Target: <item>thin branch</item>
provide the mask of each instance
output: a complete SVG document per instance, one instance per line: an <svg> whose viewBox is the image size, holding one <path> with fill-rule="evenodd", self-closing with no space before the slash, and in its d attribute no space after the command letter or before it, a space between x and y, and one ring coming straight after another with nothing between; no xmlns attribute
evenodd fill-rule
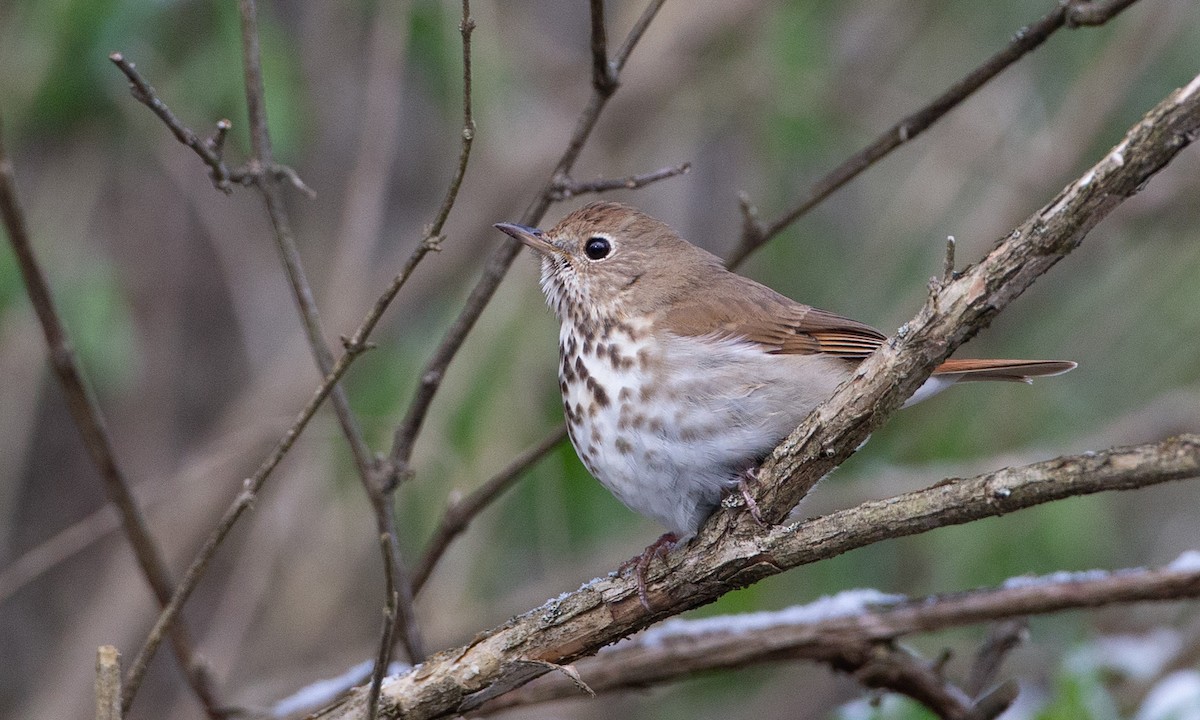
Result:
<svg viewBox="0 0 1200 720"><path fill-rule="evenodd" d="M1089 0L1067 0L1059 3L1046 16L1016 32L1006 47L994 55L925 106L891 126L866 147L818 180L796 204L768 224L755 220L744 223L742 235L738 244L726 259L730 267L736 267L750 254L789 226L841 187L896 149L917 137L1001 72L1038 47L1059 29L1102 25L1137 0L1118 0L1106 2L1093 2Z"/></svg>
<svg viewBox="0 0 1200 720"><path fill-rule="evenodd" d="M618 77L616 71L609 63L607 57L607 35L604 14L604 0L590 0L591 51L592 55L592 86L595 91L604 95L610 95L616 90L618 83Z"/></svg>
<svg viewBox="0 0 1200 720"><path fill-rule="evenodd" d="M561 201L586 193L597 193L617 189L637 189L657 181L685 174L690 170L690 163L685 162L675 166L663 168L648 173L613 179L600 179L589 182L580 182L565 176L556 179L554 192L551 198L555 201Z"/></svg>
<svg viewBox="0 0 1200 720"><path fill-rule="evenodd" d="M799 660L822 662L837 655L839 647L888 642L913 634L931 632L1001 620L1022 625L1021 618L1072 610L1142 602L1168 602L1200 597L1200 568L1177 567L1173 564L1157 569L1140 568L1013 578L999 586L931 596L910 598L860 590L847 591L806 605L776 611L688 620L672 620L578 662L577 669L597 694L673 682L708 670L741 668L758 663ZM484 712L578 696L573 686L549 675L484 705ZM968 682L968 693L976 693Z"/></svg>
<svg viewBox="0 0 1200 720"><path fill-rule="evenodd" d="M115 646L107 645L99 646L97 653L95 685L95 720L121 720L121 683L120 654Z"/></svg>
<svg viewBox="0 0 1200 720"><path fill-rule="evenodd" d="M132 97L152 110L171 131L178 141L193 150L209 167L214 186L226 193L232 193L232 184L251 185L254 181L253 173L244 168L232 170L227 166L223 158L224 139L231 125L227 119L217 122L217 131L213 138L204 141L192 130L181 122L159 97L154 89L137 70L135 64L126 59L121 52L113 52L108 58L129 78Z"/></svg>
<svg viewBox="0 0 1200 720"><path fill-rule="evenodd" d="M122 528L142 572L161 607L167 607L173 593L174 583L134 496L127 478L120 466L101 410L81 371L74 349L56 306L46 276L35 255L25 217L17 195L14 169L0 139L0 211L32 304L42 328L49 352L49 359L65 398L74 423L79 430L88 453L100 474L107 498L115 506ZM195 656L194 643L186 627L181 624L171 632L172 647L189 684L210 717L218 718L223 716L206 668Z"/></svg>
<svg viewBox="0 0 1200 720"><path fill-rule="evenodd" d="M474 638L470 644L429 657L418 672L386 679L381 696L390 716L416 720L470 711L545 672L520 661L528 658L566 665L661 619L707 603L728 591L799 565L819 561L884 540L1004 514L1059 499L1098 492L1136 488L1200 475L1200 435L1189 435L1159 443L1062 458L967 479L949 479L930 488L823 516L806 522L761 529L751 521L743 527L729 526L725 516L743 517L745 512L722 513L704 527L686 552L674 552L648 570L647 581L655 613L644 610L632 571L599 578ZM364 709L365 694L361 689L316 717L357 718ZM1200 583L1194 568L1163 578L1170 583ZM1136 583L1124 589L1129 594L1144 592ZM923 617L921 607L909 608L915 618Z"/></svg>
<svg viewBox="0 0 1200 720"><path fill-rule="evenodd" d="M548 453L560 445L567 435L565 425L560 425L543 439L517 456L503 469L465 497L451 502L427 544L424 552L413 573L414 594L422 589L440 558L457 536L466 530L470 522L502 493L509 488Z"/></svg>
<svg viewBox="0 0 1200 720"><path fill-rule="evenodd" d="M411 474L410 463L415 444L433 399L439 389L448 367L486 306L522 247L515 239L507 238L490 256L482 276L471 292L462 310L421 372L418 386L404 418L396 429L386 471L395 482ZM530 225L537 224L552 202L556 179L568 176L611 94L594 89L589 101L578 119L565 151L536 198L523 214L520 223ZM615 81L632 51L665 0L651 0L612 61L612 73Z"/></svg>
<svg viewBox="0 0 1200 720"><path fill-rule="evenodd" d="M412 607L411 583L403 563L396 535L391 498L377 478L374 458L351 408L345 389L337 384L329 395L335 414L351 449L360 480L371 504L379 533L391 536L393 571L399 598L396 632L412 662L418 662L425 656ZM310 347L317 365L323 375L329 375L334 365L334 359L327 345L318 310L293 235L277 177L270 173L258 173L255 183L263 196L279 254L289 279ZM251 165L266 169L274 166L266 114L265 93L262 77L256 2L252 0L239 0L242 36L243 59L252 151Z"/></svg>
<svg viewBox="0 0 1200 720"><path fill-rule="evenodd" d="M1011 652L1029 637L1028 622L1024 616L995 623L991 629L987 638L976 654L964 690L973 697L981 694L996 681L1001 665ZM1160 599L1156 597L1146 599Z"/></svg>
<svg viewBox="0 0 1200 720"><path fill-rule="evenodd" d="M127 711L139 688L145 672L159 645L167 628L173 627L176 617L195 589L220 545L244 512L251 507L266 482L355 359L371 347L365 342L367 318L355 333L354 339L346 343L345 351L329 374L323 380L307 403L251 477L243 481L243 487L212 531L184 574L173 595L160 614L145 643L135 658L125 684L123 705Z"/></svg>
<svg viewBox="0 0 1200 720"><path fill-rule="evenodd" d="M372 670L367 703L367 720L375 720L378 716L378 704L381 685L390 663L398 602L395 579L392 569L395 565L392 542L394 535L380 534L381 547L387 561L385 565L385 586L387 601L385 607L383 629L376 659Z"/></svg>

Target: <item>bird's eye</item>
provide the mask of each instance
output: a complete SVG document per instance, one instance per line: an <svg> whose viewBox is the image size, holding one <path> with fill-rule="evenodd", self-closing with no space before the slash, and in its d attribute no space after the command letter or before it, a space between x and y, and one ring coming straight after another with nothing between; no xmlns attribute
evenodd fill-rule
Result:
<svg viewBox="0 0 1200 720"><path fill-rule="evenodd" d="M592 260L601 260L608 256L611 252L612 247L610 242L607 238L599 236L593 236L586 241L584 248L585 253L588 258Z"/></svg>

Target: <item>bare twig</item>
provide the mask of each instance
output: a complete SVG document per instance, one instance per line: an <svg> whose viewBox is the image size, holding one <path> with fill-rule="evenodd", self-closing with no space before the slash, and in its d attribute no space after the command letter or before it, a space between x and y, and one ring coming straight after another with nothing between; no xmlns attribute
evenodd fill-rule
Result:
<svg viewBox="0 0 1200 720"><path fill-rule="evenodd" d="M731 267L739 265L748 255L793 223L834 192L897 148L918 136L998 74L1038 47L1060 28L1102 25L1137 0L1111 0L1107 2L1091 2L1087 0L1067 0L1055 4L1054 9L1041 19L1017 31L1007 46L953 85L930 103L891 126L871 143L816 182L798 202L770 223L764 223L747 215L740 241L726 259Z"/></svg>
<svg viewBox="0 0 1200 720"><path fill-rule="evenodd" d="M117 511L122 528L132 548L138 563L160 606L166 608L172 596L174 583L130 488L126 475L119 465L103 415L80 369L74 349L58 312L45 275L34 253L25 217L17 196L14 169L0 139L0 211L32 304L41 325L49 351L49 359L63 392L74 423L79 430L88 453L100 474L106 495ZM209 716L215 718L222 716L207 670L195 656L193 639L181 623L171 632L173 650L193 691L203 704Z"/></svg>
<svg viewBox="0 0 1200 720"><path fill-rule="evenodd" d="M119 52L114 52L108 57L129 79L131 93L135 99L145 105L158 116L171 131L178 141L190 148L209 166L214 186L226 193L232 192L232 184L250 185L254 182L253 173L244 168L231 170L226 164L222 154L225 137L232 124L227 120L218 121L215 137L204 141L192 130L181 122L159 97L154 89L137 70L135 64L127 59Z"/></svg>
<svg viewBox="0 0 1200 720"><path fill-rule="evenodd" d="M1024 617L994 623L987 638L976 654L964 690L973 697L977 697L995 682L1004 659L1029 636L1028 623Z"/></svg>
<svg viewBox="0 0 1200 720"><path fill-rule="evenodd" d="M396 632L411 660L416 663L425 656L412 607L411 586L396 536L390 496L383 489L376 474L374 458L351 408L344 388L335 384L330 394L330 400L354 458L359 477L373 509L378 531L391 537L391 554L383 556L386 563L391 558L399 604L396 616ZM258 173L255 182L263 196L281 260L286 270L316 364L323 375L329 375L334 365L334 359L327 345L318 310L293 235L277 177L270 173ZM253 157L250 163L266 169L274 166L266 114L255 0L239 0L245 82Z"/></svg>
<svg viewBox="0 0 1200 720"><path fill-rule="evenodd" d="M96 666L95 689L95 720L121 720L121 683L120 654L114 646L108 645L98 647Z"/></svg>
<svg viewBox="0 0 1200 720"><path fill-rule="evenodd" d="M532 658L558 664L570 663L660 619L709 602L726 592L795 566L829 558L880 541L1003 514L1065 497L1144 486L1200 475L1200 436L1190 435L1159 443L1063 458L966 479L952 479L920 491L862 505L805 522L762 530L750 522L747 531L723 522L725 513L709 522L685 552L673 552L665 558L664 567L652 564L647 579L654 613L644 609L631 571L592 581L477 637L468 645L429 657L418 672L386 679L381 696L390 716L416 720L469 711L539 675L520 661ZM361 715L366 695L360 690L317 717L349 718ZM1165 574L1163 583L1199 584L1200 574L1187 570ZM1126 593L1144 593L1142 583L1125 587ZM746 513L727 513L738 518Z"/></svg>
<svg viewBox="0 0 1200 720"><path fill-rule="evenodd" d="M864 687L889 690L905 695L924 705L944 720L991 720L994 716L983 718L977 716L971 698L963 691L943 678L938 670L912 653L889 643L844 643L830 648L830 656L823 660L837 669L850 674Z"/></svg>
<svg viewBox="0 0 1200 720"><path fill-rule="evenodd" d="M924 597L887 596L874 591L851 590L807 605L777 611L689 620L675 619L577 662L577 669L597 694L665 683L716 669L740 668L759 663L798 660L822 662L837 655L839 647L887 642L910 635L1000 620L1021 624L1020 618L1075 609L1141 602L1165 602L1200 597L1200 571L1167 566L1153 569L1142 568L1015 578L996 587ZM483 705L484 712L578 696L578 692L571 684L549 675ZM965 690L972 695L978 694L969 681Z"/></svg>
<svg viewBox="0 0 1200 720"><path fill-rule="evenodd" d="M429 408L448 367L522 247L519 242L508 237L496 250L489 259L482 276L473 289L455 321L447 331L421 373L417 389L405 415L395 432L387 470L393 479L399 479L411 474L410 463L416 440L421 430ZM521 224L536 225L552 202L556 179L568 176L610 96L594 88L592 96L578 119L565 151L536 198L522 216ZM617 79L630 54L665 0L651 0L611 62L613 78ZM593 14L598 10L593 3Z"/></svg>
<svg viewBox="0 0 1200 720"><path fill-rule="evenodd" d="M611 94L616 90L619 80L617 71L607 60L607 34L604 13L604 0L590 0L590 14L592 66L592 86L595 91L606 96Z"/></svg>
<svg viewBox="0 0 1200 720"><path fill-rule="evenodd" d="M376 659L372 670L367 703L367 720L375 720L378 715L378 704L380 688L390 662L398 601L398 594L395 588L395 579L392 568L396 565L392 556L393 548L392 541L393 537L382 533L380 540L382 551L388 562L385 563L385 586L387 597L384 613L383 629Z"/></svg>
<svg viewBox="0 0 1200 720"><path fill-rule="evenodd" d="M654 182L687 173L690 169L690 163L686 162L675 166L663 168L649 173L612 179L600 179L588 182L580 182L565 176L556 179L552 199L558 201L569 199L575 196L587 193L597 193L617 189L637 189Z"/></svg>
<svg viewBox="0 0 1200 720"><path fill-rule="evenodd" d="M566 437L566 425L560 425L543 439L520 454L503 469L465 497L451 502L427 544L424 552L413 573L413 583L414 593L419 592L428 579L434 567L454 539L465 530L471 521L497 497L515 483L529 469L563 441Z"/></svg>

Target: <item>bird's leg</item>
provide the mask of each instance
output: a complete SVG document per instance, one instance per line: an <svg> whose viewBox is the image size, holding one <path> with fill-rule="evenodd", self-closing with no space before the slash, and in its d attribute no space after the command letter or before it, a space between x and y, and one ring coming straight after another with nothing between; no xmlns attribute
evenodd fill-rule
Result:
<svg viewBox="0 0 1200 720"><path fill-rule="evenodd" d="M737 488L745 504L753 519L761 526L765 526L766 524L761 514L757 504L750 491L749 480L757 480L757 469L754 467L749 467L739 473L738 478Z"/></svg>
<svg viewBox="0 0 1200 720"><path fill-rule="evenodd" d="M641 554L626 561L618 568L618 572L622 572L631 566L635 566L638 593L642 606L649 612L653 611L649 601L647 592L646 575L650 564L655 557L662 558L673 548L678 541L676 533L669 532L664 534L648 546Z"/></svg>

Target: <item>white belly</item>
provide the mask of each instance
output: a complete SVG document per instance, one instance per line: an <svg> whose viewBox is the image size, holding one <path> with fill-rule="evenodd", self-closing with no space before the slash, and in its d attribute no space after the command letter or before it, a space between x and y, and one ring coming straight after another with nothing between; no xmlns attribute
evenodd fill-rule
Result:
<svg viewBox="0 0 1200 720"><path fill-rule="evenodd" d="M744 341L652 336L646 328L616 326L592 341L566 322L560 331L560 381L571 440L588 470L629 508L655 519L680 536L692 536L742 472L756 464L844 379L850 370L843 362L819 356L771 355Z"/></svg>

